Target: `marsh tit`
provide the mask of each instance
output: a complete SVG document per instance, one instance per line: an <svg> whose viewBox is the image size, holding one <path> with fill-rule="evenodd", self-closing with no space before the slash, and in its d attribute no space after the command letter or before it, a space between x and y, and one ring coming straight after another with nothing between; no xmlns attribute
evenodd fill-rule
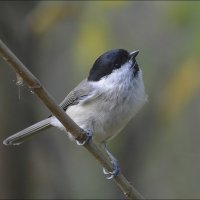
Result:
<svg viewBox="0 0 200 200"><path fill-rule="evenodd" d="M106 52L99 57L94 63L89 73L88 77L84 80L67 95L65 99L61 102L60 107L83 129L87 132L92 134L92 139L98 146L102 148L113 164L113 171L111 172L104 169L104 173L106 174L108 179L112 178L119 173L119 167L116 160L108 150L106 146L107 141L108 141L119 133L144 104L147 99L142 76L142 72L136 61L136 57L140 51L134 51L130 53L128 51L121 49L115 49ZM43 120L5 139L3 143L6 145L18 145L31 136L36 134L45 128L56 127L66 132L72 140L73 139L72 135L67 131L56 117L52 116Z"/></svg>

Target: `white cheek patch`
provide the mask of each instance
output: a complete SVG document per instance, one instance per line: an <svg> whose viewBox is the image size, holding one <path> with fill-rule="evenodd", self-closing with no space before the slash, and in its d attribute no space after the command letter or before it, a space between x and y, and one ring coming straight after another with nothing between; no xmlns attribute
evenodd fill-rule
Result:
<svg viewBox="0 0 200 200"><path fill-rule="evenodd" d="M132 71L131 69L132 61L128 61L118 69L113 70L113 72L107 76L102 78L98 81L94 82L90 82L93 86L103 90L108 90L112 88L116 85L125 81L127 81L129 82L132 77Z"/></svg>

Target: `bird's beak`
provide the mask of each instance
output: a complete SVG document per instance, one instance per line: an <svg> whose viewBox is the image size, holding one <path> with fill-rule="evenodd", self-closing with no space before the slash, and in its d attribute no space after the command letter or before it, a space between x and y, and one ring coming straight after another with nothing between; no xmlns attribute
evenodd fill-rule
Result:
<svg viewBox="0 0 200 200"><path fill-rule="evenodd" d="M135 59L138 54L139 54L139 50L138 50L131 52L129 55L131 59Z"/></svg>

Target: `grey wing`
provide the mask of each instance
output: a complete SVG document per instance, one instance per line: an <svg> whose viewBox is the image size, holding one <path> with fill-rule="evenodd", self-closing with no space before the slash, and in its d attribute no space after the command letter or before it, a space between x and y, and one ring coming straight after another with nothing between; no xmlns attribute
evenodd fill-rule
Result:
<svg viewBox="0 0 200 200"><path fill-rule="evenodd" d="M78 104L81 101L85 101L90 99L90 100L97 96L95 91L93 90L92 86L88 83L86 79L85 79L67 95L65 99L60 103L60 107L66 111L69 106Z"/></svg>
<svg viewBox="0 0 200 200"><path fill-rule="evenodd" d="M74 92L75 91L71 91L64 100L60 103L60 107L64 110L67 110L68 107L72 105L78 104L78 96L77 98Z"/></svg>
<svg viewBox="0 0 200 200"><path fill-rule="evenodd" d="M88 80L83 80L76 88L69 93L65 99L61 102L60 106L65 110L67 110L68 107L72 105L78 104L80 101L84 103L84 102L91 101L97 97L98 92L92 88L92 86L86 81ZM51 124L51 120L50 118L52 115L48 118L37 123L13 135L4 140L4 144L7 145L14 145L22 143L24 141L33 135L38 133L42 130L48 128L52 126Z"/></svg>

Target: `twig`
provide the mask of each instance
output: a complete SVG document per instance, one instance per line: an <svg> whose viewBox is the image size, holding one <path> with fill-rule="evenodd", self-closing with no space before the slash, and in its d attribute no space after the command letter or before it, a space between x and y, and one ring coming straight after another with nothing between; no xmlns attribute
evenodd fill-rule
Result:
<svg viewBox="0 0 200 200"><path fill-rule="evenodd" d="M11 51L0 39L0 55L3 59L6 62L15 70L17 74L21 76L22 78L28 85L31 89L40 99L48 108L52 113L63 125L78 141L82 142L85 140L86 136L85 132L56 104L54 100L48 92L40 82L25 66ZM121 173L118 176L114 177L114 180L127 198L130 199L144 199L136 190L127 180ZM112 165L108 159L91 140L90 142L83 146L104 166L107 170L112 170Z"/></svg>

